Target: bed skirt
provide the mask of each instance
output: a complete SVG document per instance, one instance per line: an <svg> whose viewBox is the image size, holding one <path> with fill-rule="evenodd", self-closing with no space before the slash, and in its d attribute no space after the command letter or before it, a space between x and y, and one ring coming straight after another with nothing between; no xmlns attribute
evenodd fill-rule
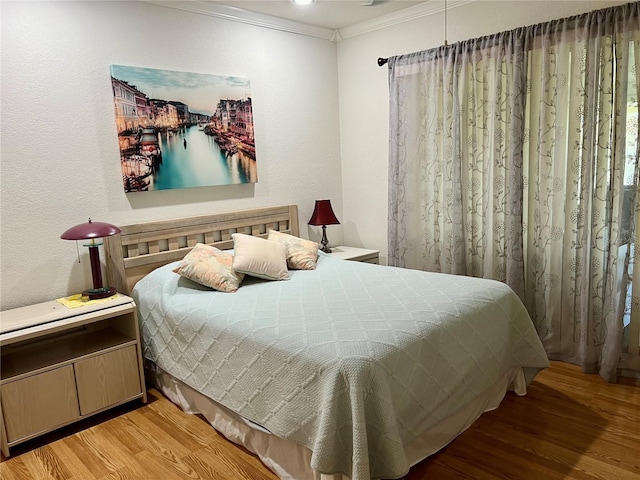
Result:
<svg viewBox="0 0 640 480"><path fill-rule="evenodd" d="M258 456L264 464L283 480L350 480L348 476L341 474L323 474L315 471L310 467L312 451L306 447L281 438L203 395L148 361L146 363L147 376L168 399L187 413L203 415L212 426L229 440L244 447ZM409 464L413 466L444 447L468 428L483 413L497 408L508 390L512 390L518 395L526 395L526 380L522 368L518 367L508 371L495 383L463 408L414 439L404 448Z"/></svg>

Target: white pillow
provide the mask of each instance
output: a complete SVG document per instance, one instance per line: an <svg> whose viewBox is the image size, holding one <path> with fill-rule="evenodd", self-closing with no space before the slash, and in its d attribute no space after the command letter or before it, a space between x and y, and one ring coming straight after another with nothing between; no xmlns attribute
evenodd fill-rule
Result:
<svg viewBox="0 0 640 480"><path fill-rule="evenodd" d="M258 237L237 233L231 234L234 242L233 270L267 280L289 280L289 276L287 266L287 246L282 243L271 241Z"/></svg>

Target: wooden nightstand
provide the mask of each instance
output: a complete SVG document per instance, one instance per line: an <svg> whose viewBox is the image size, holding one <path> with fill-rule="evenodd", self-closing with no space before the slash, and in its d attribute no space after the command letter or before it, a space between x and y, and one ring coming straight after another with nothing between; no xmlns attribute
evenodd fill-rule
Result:
<svg viewBox="0 0 640 480"><path fill-rule="evenodd" d="M0 405L1 448L4 455L8 457L10 447L120 404L136 399L146 402L146 397L136 305L130 297L120 295L114 299L76 308L69 308L55 301L0 312Z"/></svg>
<svg viewBox="0 0 640 480"><path fill-rule="evenodd" d="M331 256L338 259L357 261L368 263L377 264L379 263L379 250L342 246L339 246L332 248Z"/></svg>

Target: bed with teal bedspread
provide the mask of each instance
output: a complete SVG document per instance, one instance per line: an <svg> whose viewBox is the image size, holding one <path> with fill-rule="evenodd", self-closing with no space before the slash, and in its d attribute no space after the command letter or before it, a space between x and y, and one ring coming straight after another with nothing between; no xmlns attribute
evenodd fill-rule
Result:
<svg viewBox="0 0 640 480"><path fill-rule="evenodd" d="M513 367L522 367L527 384L549 363L529 316L515 293L501 282L338 260L321 252L316 271L292 270L288 281L265 281L248 277L236 293L215 292L172 273L175 263L158 268L139 281L132 293L139 308L145 358L194 389L280 437L305 446L312 451L311 467L319 473L344 473L354 480L402 477L409 468L404 448L412 439L466 405Z"/></svg>

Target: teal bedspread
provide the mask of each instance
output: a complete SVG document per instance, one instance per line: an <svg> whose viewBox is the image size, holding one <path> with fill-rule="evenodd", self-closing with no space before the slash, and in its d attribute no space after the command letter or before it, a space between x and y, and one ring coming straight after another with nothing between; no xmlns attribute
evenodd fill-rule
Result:
<svg viewBox="0 0 640 480"><path fill-rule="evenodd" d="M174 264L161 267L139 281L132 294L139 308L145 357L190 386L279 436L312 449L312 469L322 473L345 473L355 480L402 477L409 469L403 447L415 437L472 400L512 367L522 366L529 383L539 370L548 366L548 360L524 306L510 288L496 281L425 272L335 259L321 253L316 271L290 271L290 281L265 281L247 277L237 293L216 292L185 279L170 271Z"/></svg>

